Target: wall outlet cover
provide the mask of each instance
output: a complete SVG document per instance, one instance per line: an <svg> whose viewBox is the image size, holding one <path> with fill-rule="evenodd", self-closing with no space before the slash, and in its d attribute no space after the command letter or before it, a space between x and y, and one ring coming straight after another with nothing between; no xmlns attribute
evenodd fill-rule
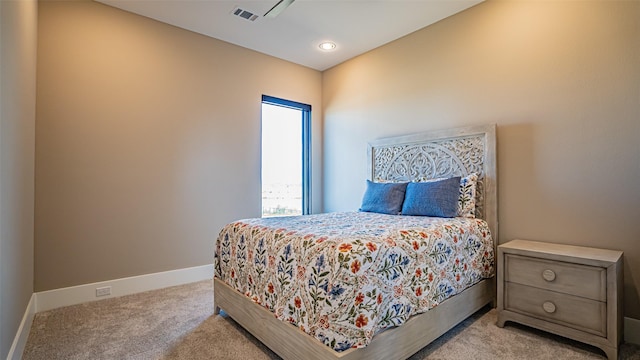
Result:
<svg viewBox="0 0 640 360"><path fill-rule="evenodd" d="M111 294L111 286L104 286L106 287L102 287L96 288L96 297L107 296Z"/></svg>

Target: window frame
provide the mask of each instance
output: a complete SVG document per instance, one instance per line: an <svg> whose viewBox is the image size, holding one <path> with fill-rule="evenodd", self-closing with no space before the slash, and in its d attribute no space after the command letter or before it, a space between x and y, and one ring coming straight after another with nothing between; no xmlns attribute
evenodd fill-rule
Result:
<svg viewBox="0 0 640 360"><path fill-rule="evenodd" d="M312 108L311 105L289 100L266 95L263 94L261 104L265 104L285 107L293 109L300 110L302 114L302 140L302 206L302 215L307 215L311 214L311 112ZM261 124L262 122L262 115L261 117Z"/></svg>

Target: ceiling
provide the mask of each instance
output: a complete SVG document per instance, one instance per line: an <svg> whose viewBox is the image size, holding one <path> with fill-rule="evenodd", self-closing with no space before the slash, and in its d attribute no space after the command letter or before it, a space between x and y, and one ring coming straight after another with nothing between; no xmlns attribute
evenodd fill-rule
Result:
<svg viewBox="0 0 640 360"><path fill-rule="evenodd" d="M484 0L296 0L275 18L262 16L276 4L278 0L111 0L95 0L102 3L263 53L322 71L363 53L406 35L477 4ZM237 7L259 16L254 22L233 14ZM328 40L335 42L336 48L330 51L321 51L318 44Z"/></svg>

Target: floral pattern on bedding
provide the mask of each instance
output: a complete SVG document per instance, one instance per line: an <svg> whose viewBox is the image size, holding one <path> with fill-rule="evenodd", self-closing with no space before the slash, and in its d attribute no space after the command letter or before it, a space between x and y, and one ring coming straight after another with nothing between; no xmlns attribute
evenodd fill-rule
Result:
<svg viewBox="0 0 640 360"><path fill-rule="evenodd" d="M487 223L483 220L457 217L452 219L353 212L287 217L241 220L227 225L221 231L215 248L215 276L273 313L276 318L289 322L337 351L367 346L376 332L389 327L401 325L412 315L424 312L481 280L494 275L493 244Z"/></svg>

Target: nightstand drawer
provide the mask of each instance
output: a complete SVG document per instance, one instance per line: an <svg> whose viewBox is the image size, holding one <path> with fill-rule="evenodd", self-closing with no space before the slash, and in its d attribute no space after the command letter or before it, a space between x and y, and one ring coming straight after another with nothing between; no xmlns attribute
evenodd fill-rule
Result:
<svg viewBox="0 0 640 360"><path fill-rule="evenodd" d="M600 301L606 301L606 269L601 267L597 267L552 261L531 257L526 257L515 255L505 254L505 281L531 286L539 288Z"/></svg>
<svg viewBox="0 0 640 360"><path fill-rule="evenodd" d="M505 309L531 316L601 336L606 336L606 303L531 287L513 283L506 283Z"/></svg>

